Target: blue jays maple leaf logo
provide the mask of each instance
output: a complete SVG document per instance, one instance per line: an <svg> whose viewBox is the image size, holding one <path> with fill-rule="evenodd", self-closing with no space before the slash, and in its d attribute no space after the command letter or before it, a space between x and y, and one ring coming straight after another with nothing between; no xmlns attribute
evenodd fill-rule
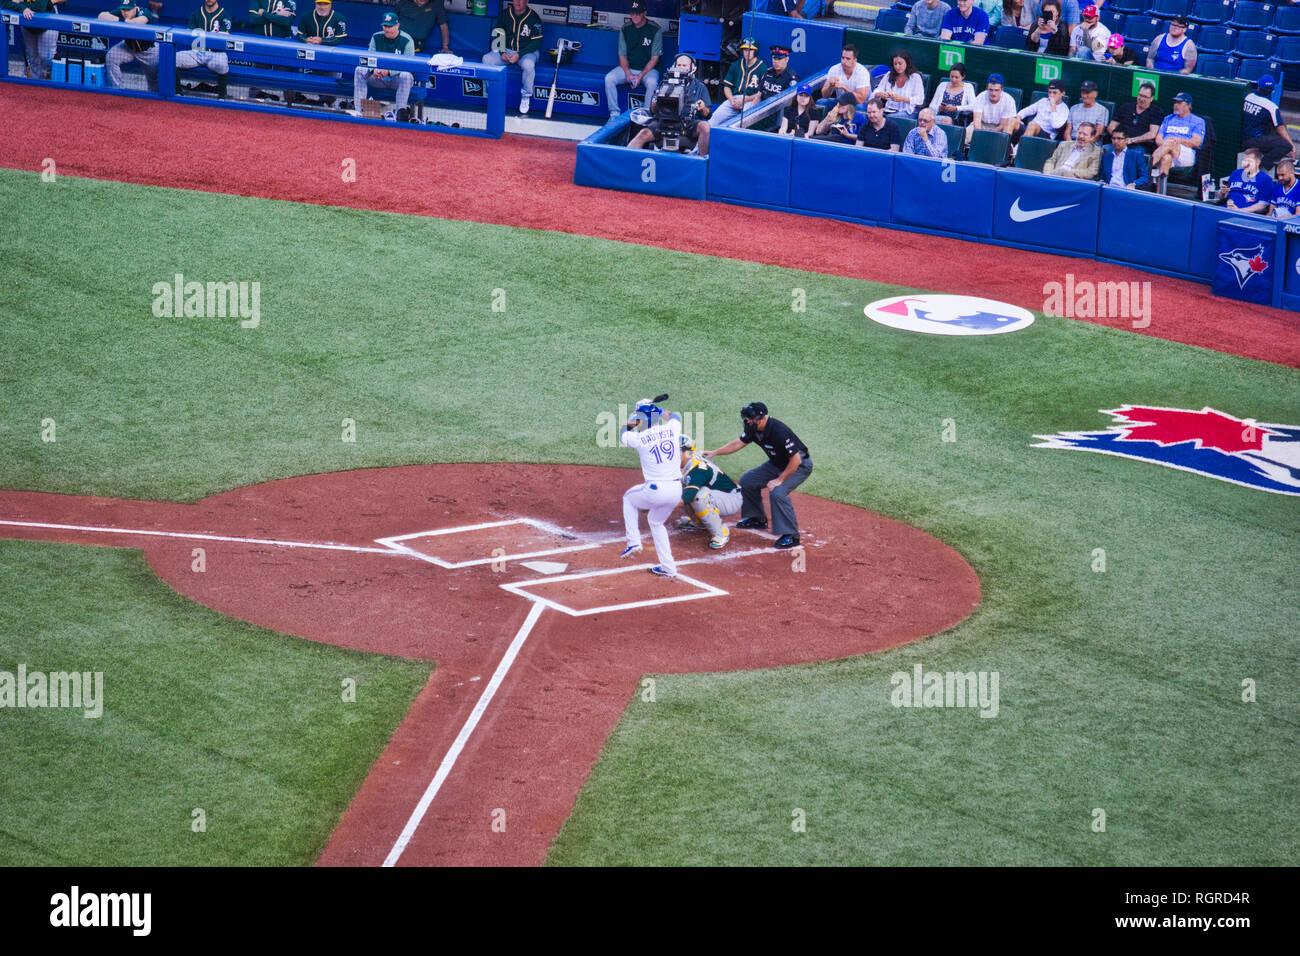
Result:
<svg viewBox="0 0 1300 956"><path fill-rule="evenodd" d="M1263 244L1261 243L1254 247L1239 248L1220 254L1218 258L1232 268L1241 288L1252 276L1264 273L1269 268L1269 262L1264 256Z"/></svg>
<svg viewBox="0 0 1300 956"><path fill-rule="evenodd" d="M1115 419L1110 427L1101 431L1082 432L1066 431L1051 435L1034 435L1043 442L1032 447L1080 450L1140 460L1278 494L1300 496L1300 427L1280 424L1262 424L1250 419L1240 419L1207 406L1196 410L1125 404L1117 409L1100 411Z"/></svg>

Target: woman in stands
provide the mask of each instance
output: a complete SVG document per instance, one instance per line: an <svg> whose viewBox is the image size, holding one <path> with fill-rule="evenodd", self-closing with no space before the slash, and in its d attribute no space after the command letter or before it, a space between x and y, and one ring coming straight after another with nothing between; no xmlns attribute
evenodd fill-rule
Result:
<svg viewBox="0 0 1300 956"><path fill-rule="evenodd" d="M1034 26L1035 20L1031 6L1023 0L1002 0L1002 4L1000 26L1010 26L1028 30Z"/></svg>
<svg viewBox="0 0 1300 956"><path fill-rule="evenodd" d="M1068 57L1069 53L1069 38L1066 25L1062 23L1060 4L1055 0L1044 0L1041 6L1038 18L1034 24L1026 41L1026 49L1037 53Z"/></svg>
<svg viewBox="0 0 1300 956"><path fill-rule="evenodd" d="M972 117L975 97L974 85L965 81L966 71L964 63L957 62L949 72L949 82L938 87L930 104L939 124L966 126Z"/></svg>
<svg viewBox="0 0 1300 956"><path fill-rule="evenodd" d="M924 85L922 76L915 66L910 52L903 50L893 53L891 71L882 77L872 96L879 101L886 115L913 116L924 104Z"/></svg>

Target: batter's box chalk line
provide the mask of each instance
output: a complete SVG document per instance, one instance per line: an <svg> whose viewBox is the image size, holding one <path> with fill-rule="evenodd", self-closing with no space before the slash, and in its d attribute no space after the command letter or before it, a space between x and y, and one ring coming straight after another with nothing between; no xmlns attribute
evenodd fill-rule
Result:
<svg viewBox="0 0 1300 956"><path fill-rule="evenodd" d="M448 561L405 544L405 542L517 525L528 526L548 534L573 540L581 541L582 536L553 524L534 518L517 518L427 531L375 539L377 543L396 551L415 557L446 569L457 569L505 561L518 561L533 558L589 550L619 541L622 537L611 537L595 540L584 541L575 545L523 552L502 554L462 561Z"/></svg>
<svg viewBox="0 0 1300 956"><path fill-rule="evenodd" d="M656 607L672 603L726 595L728 591L678 573L672 581L690 585L697 589L692 593L607 605L584 609L575 609L559 602L531 592L528 587L543 587L568 581L585 580L597 577L635 572L645 573L650 566L644 564L623 568L603 569L587 572L555 576L502 584L501 588L517 595L575 617L645 607Z"/></svg>

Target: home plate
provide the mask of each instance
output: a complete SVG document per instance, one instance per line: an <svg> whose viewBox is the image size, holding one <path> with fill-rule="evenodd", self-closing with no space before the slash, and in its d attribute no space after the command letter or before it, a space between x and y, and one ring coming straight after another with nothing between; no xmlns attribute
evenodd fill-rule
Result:
<svg viewBox="0 0 1300 956"><path fill-rule="evenodd" d="M567 570L567 564L563 563L543 561L538 561L528 561L520 562L522 566L542 574L557 574Z"/></svg>

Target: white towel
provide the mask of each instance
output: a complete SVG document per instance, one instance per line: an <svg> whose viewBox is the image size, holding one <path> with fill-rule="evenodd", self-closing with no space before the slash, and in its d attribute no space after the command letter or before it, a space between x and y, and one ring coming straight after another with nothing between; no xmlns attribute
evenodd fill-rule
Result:
<svg viewBox="0 0 1300 956"><path fill-rule="evenodd" d="M463 64L463 58L453 54L439 53L432 56L429 60L429 64L436 69L440 69L448 67L456 67Z"/></svg>

